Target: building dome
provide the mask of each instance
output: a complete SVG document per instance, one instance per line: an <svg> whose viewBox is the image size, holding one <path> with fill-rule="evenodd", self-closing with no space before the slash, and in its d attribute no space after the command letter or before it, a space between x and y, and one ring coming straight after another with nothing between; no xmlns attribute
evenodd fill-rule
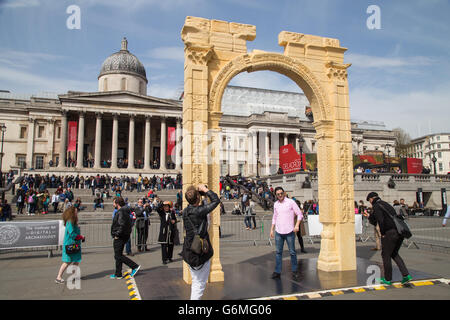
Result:
<svg viewBox="0 0 450 320"><path fill-rule="evenodd" d="M143 79L147 83L146 73L145 69L143 65L136 56L130 53L127 49L127 42L126 38L123 38L122 43L122 47L120 51L115 53L110 56L103 62L100 73L98 79L104 75L119 74L124 74L133 76L137 76Z"/></svg>

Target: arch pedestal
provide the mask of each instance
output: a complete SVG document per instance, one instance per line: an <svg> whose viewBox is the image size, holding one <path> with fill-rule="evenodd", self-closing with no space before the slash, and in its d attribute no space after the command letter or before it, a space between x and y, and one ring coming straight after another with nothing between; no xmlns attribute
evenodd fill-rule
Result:
<svg viewBox="0 0 450 320"><path fill-rule="evenodd" d="M320 221L323 225L321 247L317 268L323 271L335 271L356 270L356 251L354 227L352 152L348 95L347 68L351 65L343 63L345 48L340 47L339 40L283 31L279 35L279 45L285 48L283 54L259 51L247 52L246 42L254 40L256 36L256 26L192 17L187 17L181 34L185 47L183 122L183 192L188 186L202 183L207 184L211 190L218 193L220 172L218 154L222 96L230 80L239 73L266 70L277 72L290 78L301 88L309 101L314 115L318 153L318 169ZM220 245L219 238L220 212L219 207L212 214L210 234L215 253L212 261L209 282L225 281L220 260ZM189 267L184 263L183 279L190 284Z"/></svg>

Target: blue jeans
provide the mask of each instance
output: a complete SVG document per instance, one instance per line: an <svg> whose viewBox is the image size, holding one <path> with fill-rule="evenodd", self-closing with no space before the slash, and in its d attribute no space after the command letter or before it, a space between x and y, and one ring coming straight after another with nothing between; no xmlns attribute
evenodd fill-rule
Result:
<svg viewBox="0 0 450 320"><path fill-rule="evenodd" d="M251 228L251 216L245 216L244 222L246 227L249 228Z"/></svg>
<svg viewBox="0 0 450 320"><path fill-rule="evenodd" d="M276 258L275 272L280 274L282 269L282 254L284 246L284 241L286 241L288 246L289 251L291 258L291 264L292 272L297 272L297 263L298 265L297 258L295 248L295 233L293 232L286 234L280 234L276 232L275 233Z"/></svg>

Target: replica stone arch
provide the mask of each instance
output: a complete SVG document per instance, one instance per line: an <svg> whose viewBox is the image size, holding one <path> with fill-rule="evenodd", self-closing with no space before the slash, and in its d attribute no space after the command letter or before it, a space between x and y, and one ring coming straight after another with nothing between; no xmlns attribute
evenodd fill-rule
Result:
<svg viewBox="0 0 450 320"><path fill-rule="evenodd" d="M181 34L185 47L183 121L183 192L189 185L202 183L207 184L211 190L218 193L220 173L218 152L219 148L219 122L222 115L221 102L224 90L231 79L239 73L268 70L280 73L290 78L302 89L309 101L313 112L318 152L318 168L320 221L323 225L323 231L321 235L321 247L317 267L320 271L339 271L356 270L356 253L354 223L354 200L350 117L348 97L347 69L351 64L343 64L345 48L340 47L339 40L283 31L279 35L279 45L284 47L284 54L272 53L257 50L247 53L246 41L253 41L256 36L256 26L187 16ZM220 211L217 207L211 216L210 236L215 253L212 259L209 282L225 281L220 260L219 228L220 224ZM190 275L187 265L183 264L183 279L190 284Z"/></svg>

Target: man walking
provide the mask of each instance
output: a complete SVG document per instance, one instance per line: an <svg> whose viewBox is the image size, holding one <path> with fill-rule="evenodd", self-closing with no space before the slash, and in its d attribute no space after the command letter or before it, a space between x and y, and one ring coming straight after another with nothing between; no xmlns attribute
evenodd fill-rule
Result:
<svg viewBox="0 0 450 320"><path fill-rule="evenodd" d="M298 280L297 267L297 258L295 248L295 235L299 230L300 223L303 218L303 215L300 209L294 201L286 197L283 187L277 187L275 190L275 194L278 200L274 205L274 211L270 236L273 240L275 236L276 254L276 264L274 273L272 275L272 279L276 279L280 278L282 267L282 254L284 246L285 240L287 243L291 258L291 267L293 280ZM297 221L294 227L294 217L297 216Z"/></svg>
<svg viewBox="0 0 450 320"><path fill-rule="evenodd" d="M367 199L371 204L374 211L370 214L364 214L369 217L369 222L373 225L379 224L381 236L382 254L381 252L384 269L384 278L380 278L380 282L384 284L391 285L392 275L392 264L391 259L393 259L399 268L403 277L401 282L404 284L408 282L412 279L404 262L398 253L404 239L397 231L395 223L392 217L396 214L395 209L386 202L381 200L376 192L372 192L368 194Z"/></svg>
<svg viewBox="0 0 450 320"><path fill-rule="evenodd" d="M141 267L133 261L127 257L123 255L123 250L125 245L129 240L132 228L132 220L130 216L130 208L125 205L125 200L121 197L119 197L114 200L113 204L117 211L114 216L111 228L111 234L114 239L113 245L114 251L114 256L116 263L115 273L109 277L112 279L122 279L122 265L123 263L132 269L131 273L131 277L135 277L134 276Z"/></svg>

